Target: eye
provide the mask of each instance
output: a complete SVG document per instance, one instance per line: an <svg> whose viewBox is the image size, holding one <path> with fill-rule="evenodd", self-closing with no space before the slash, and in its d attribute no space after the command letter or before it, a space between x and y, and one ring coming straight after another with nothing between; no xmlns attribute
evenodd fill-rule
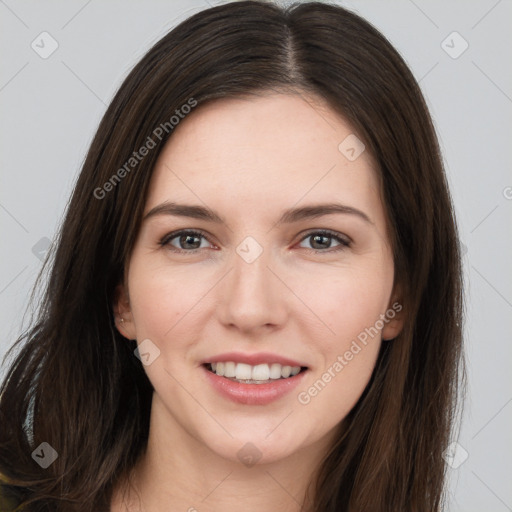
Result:
<svg viewBox="0 0 512 512"><path fill-rule="evenodd" d="M201 249L207 248L212 246L205 234L197 230L181 230L167 235L160 241L160 245L167 247L172 252L193 254ZM330 253L342 250L351 245L351 241L339 233L328 230L316 230L308 233L302 238L301 243L309 239L312 246L309 250L315 253ZM333 247L332 244L333 240L338 244Z"/></svg>
<svg viewBox="0 0 512 512"><path fill-rule="evenodd" d="M351 241L339 233L328 230L318 230L309 232L306 236L302 238L301 243L309 239L312 246L310 250L316 253L330 253L342 250L351 245ZM339 244L332 249L332 241L334 240Z"/></svg>
<svg viewBox="0 0 512 512"><path fill-rule="evenodd" d="M177 232L171 233L163 238L160 243L163 246L167 246L171 250L175 252L190 253L194 253L203 248L211 246L212 244L208 242L205 236L202 232L193 230L183 230ZM202 245L202 238L206 243L206 245Z"/></svg>

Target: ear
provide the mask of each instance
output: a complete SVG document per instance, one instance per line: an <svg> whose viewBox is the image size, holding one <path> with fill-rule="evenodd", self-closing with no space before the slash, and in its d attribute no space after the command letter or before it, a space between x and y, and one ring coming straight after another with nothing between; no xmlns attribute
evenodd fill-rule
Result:
<svg viewBox="0 0 512 512"><path fill-rule="evenodd" d="M116 287L113 308L116 328L122 336L130 340L136 339L136 332L130 305L129 297L126 288L124 284L120 284Z"/></svg>
<svg viewBox="0 0 512 512"><path fill-rule="evenodd" d="M404 308L402 302L402 294L400 285L396 285L394 289L385 314L385 324L382 330L382 340L385 341L394 339L399 335L403 328L405 318L404 317Z"/></svg>

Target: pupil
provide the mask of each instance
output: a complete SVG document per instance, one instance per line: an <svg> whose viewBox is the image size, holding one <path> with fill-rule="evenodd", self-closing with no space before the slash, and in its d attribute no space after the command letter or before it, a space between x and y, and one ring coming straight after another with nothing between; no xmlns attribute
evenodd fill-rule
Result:
<svg viewBox="0 0 512 512"><path fill-rule="evenodd" d="M321 248L325 248L326 245L328 249L329 243L329 237L324 235L316 235L312 237L314 241L313 244L313 246L317 243L318 239L322 239L325 241L324 246L319 247ZM321 242L320 243L321 245Z"/></svg>
<svg viewBox="0 0 512 512"><path fill-rule="evenodd" d="M182 235L180 238L180 243L183 245L187 245L185 244L190 243L194 244L193 240L191 243L190 240L191 239L196 239L196 244L197 246L197 241L200 238L194 235ZM198 248L198 246L196 247L191 247L194 248ZM200 242L199 240L199 244L200 246Z"/></svg>

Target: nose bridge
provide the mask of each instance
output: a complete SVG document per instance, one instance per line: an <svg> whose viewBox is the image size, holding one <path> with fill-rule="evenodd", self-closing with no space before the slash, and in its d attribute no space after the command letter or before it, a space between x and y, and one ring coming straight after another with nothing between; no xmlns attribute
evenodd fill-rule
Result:
<svg viewBox="0 0 512 512"><path fill-rule="evenodd" d="M253 237L248 237L237 247L232 259L232 270L227 277L225 284L221 291L219 313L223 322L227 324L233 324L244 330L254 329L269 324L279 324L283 322L285 309L280 282L268 267L272 267L270 250L265 250Z"/></svg>

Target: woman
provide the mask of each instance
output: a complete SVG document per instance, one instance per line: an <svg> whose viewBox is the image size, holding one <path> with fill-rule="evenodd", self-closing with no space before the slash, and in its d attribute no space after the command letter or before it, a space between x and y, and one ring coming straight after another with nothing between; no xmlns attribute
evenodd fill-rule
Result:
<svg viewBox="0 0 512 512"><path fill-rule="evenodd" d="M357 15L335 5L305 3L285 9L267 3L253 1L225 4L196 14L171 31L144 56L121 86L101 122L76 185L55 249L47 290L37 323L18 342L20 349L1 388L0 472L5 476L4 495L28 510L77 511L244 510L315 511L438 511L442 508L445 468L442 454L448 443L453 422L461 364L462 284L457 229L435 132L419 87L402 59L383 36Z"/></svg>

